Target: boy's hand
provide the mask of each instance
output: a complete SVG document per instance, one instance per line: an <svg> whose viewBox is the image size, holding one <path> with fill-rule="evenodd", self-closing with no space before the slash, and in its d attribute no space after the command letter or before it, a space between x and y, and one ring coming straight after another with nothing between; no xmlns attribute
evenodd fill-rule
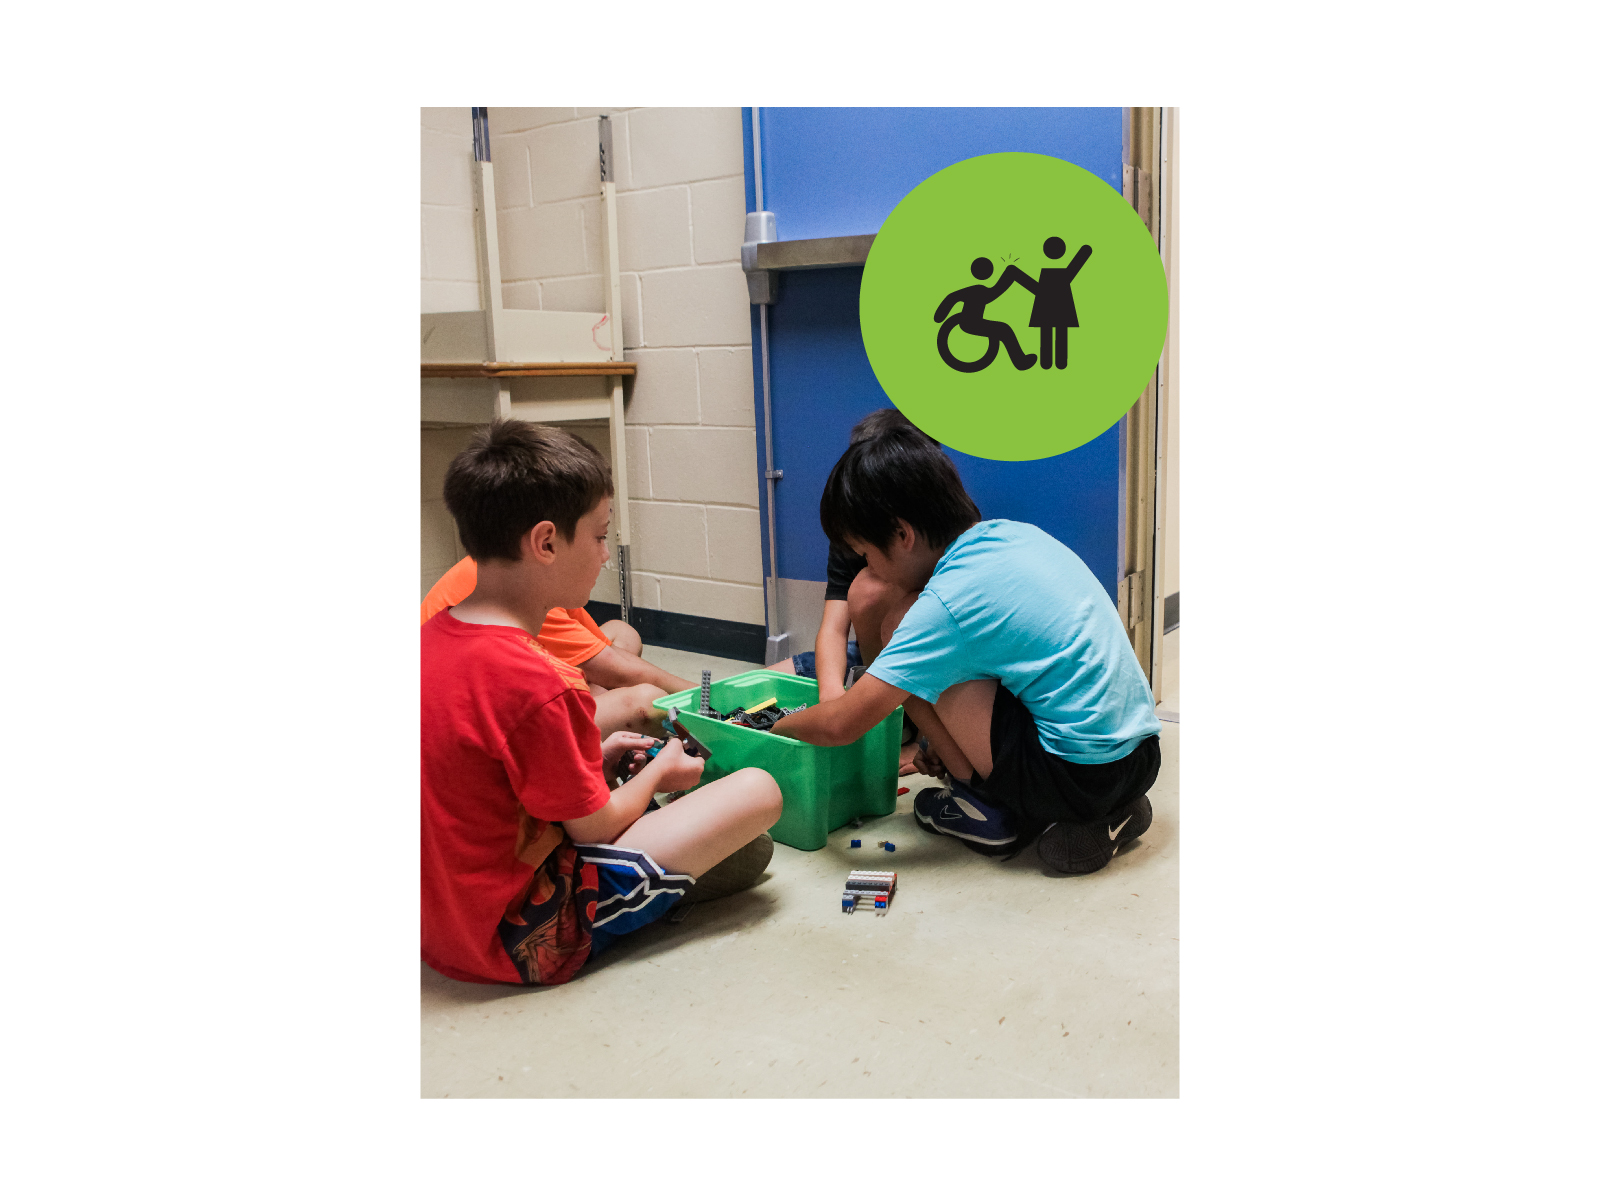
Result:
<svg viewBox="0 0 1601 1199"><path fill-rule="evenodd" d="M672 737L657 755L653 762L662 769L656 784L660 791L675 791L689 789L699 784L705 765L704 759L688 756L681 740Z"/></svg>
<svg viewBox="0 0 1601 1199"><path fill-rule="evenodd" d="M624 775L630 778L634 776L647 760L646 753L655 742L653 738L626 731L619 731L604 739L602 747L605 776L608 780Z"/></svg>
<svg viewBox="0 0 1601 1199"><path fill-rule="evenodd" d="M917 772L936 778L945 778L946 770L938 755L927 742L926 738L922 738L913 762Z"/></svg>

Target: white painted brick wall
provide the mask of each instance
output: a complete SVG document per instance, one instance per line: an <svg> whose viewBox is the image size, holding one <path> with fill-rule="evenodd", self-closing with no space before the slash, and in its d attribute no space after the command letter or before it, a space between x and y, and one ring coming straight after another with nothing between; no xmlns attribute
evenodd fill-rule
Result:
<svg viewBox="0 0 1601 1199"><path fill-rule="evenodd" d="M749 305L738 261L745 205L739 108L667 109L583 108L490 108L504 303L513 308L601 311L603 258L598 194L598 114L610 114L618 204L625 356L641 368L627 398L630 491L633 497L635 605L759 624L763 616ZM422 311L470 310L479 304L472 211L470 109L422 110ZM423 431L423 592L462 554L438 490L446 464L466 440L466 430ZM591 596L615 603L618 576L607 568ZM604 428L574 426L572 431L611 457Z"/></svg>
<svg viewBox="0 0 1601 1199"><path fill-rule="evenodd" d="M476 248L472 210L471 151L471 108L422 108L421 137L422 259L421 266L421 312L465 310L478 307Z"/></svg>

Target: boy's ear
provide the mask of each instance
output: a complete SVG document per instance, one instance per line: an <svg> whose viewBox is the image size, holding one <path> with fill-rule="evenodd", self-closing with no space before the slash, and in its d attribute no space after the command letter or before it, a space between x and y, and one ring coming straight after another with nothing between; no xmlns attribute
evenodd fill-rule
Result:
<svg viewBox="0 0 1601 1199"><path fill-rule="evenodd" d="M916 530L903 518L896 518L896 539L903 550L909 550L913 548L917 537Z"/></svg>
<svg viewBox="0 0 1601 1199"><path fill-rule="evenodd" d="M538 523L525 533L520 543L520 548L525 558L531 557L542 565L549 565L555 559L557 532L553 522L546 520Z"/></svg>

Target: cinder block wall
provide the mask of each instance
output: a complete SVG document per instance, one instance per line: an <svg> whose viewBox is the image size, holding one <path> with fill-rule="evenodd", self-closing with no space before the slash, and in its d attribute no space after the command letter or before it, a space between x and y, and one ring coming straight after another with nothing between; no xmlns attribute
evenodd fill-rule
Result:
<svg viewBox="0 0 1601 1199"><path fill-rule="evenodd" d="M421 312L469 310L479 306L471 175L472 150L470 108L422 108L421 149ZM421 572L419 600L447 569L464 555L442 498L442 481L450 460L461 450L472 431L468 429L424 429L421 433Z"/></svg>
<svg viewBox="0 0 1601 1199"><path fill-rule="evenodd" d="M590 311L602 310L597 116L611 115L617 187L625 356L640 366L626 396L633 526L633 604L754 624L764 622L748 298L738 259L745 212L740 109L490 108L491 150L495 171L504 302L511 307ZM470 113L465 109L423 110L423 311L477 306L471 216ZM592 598L616 602L617 576L608 569L598 582ZM574 427L574 431L609 455L603 430ZM425 468L424 574L430 569ZM436 531L439 559L459 550L445 550ZM448 437L434 436L442 454Z"/></svg>
<svg viewBox="0 0 1601 1199"><path fill-rule="evenodd" d="M748 298L739 262L745 205L739 108L490 108L491 150L495 167L504 296L511 307L600 311L603 262L598 191L598 115L611 116L621 262L625 356L640 366L626 399L633 526L633 602L642 606L758 624L764 621ZM616 601L616 577L608 571L597 585L596 598Z"/></svg>

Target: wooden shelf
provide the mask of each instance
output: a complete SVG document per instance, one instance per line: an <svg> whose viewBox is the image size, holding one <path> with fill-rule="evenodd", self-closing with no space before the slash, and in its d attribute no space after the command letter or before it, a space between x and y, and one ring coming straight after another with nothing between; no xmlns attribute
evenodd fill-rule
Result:
<svg viewBox="0 0 1601 1199"><path fill-rule="evenodd" d="M634 376L638 365L632 362L603 362L542 363L524 362L425 362L421 364L421 378L473 378Z"/></svg>

